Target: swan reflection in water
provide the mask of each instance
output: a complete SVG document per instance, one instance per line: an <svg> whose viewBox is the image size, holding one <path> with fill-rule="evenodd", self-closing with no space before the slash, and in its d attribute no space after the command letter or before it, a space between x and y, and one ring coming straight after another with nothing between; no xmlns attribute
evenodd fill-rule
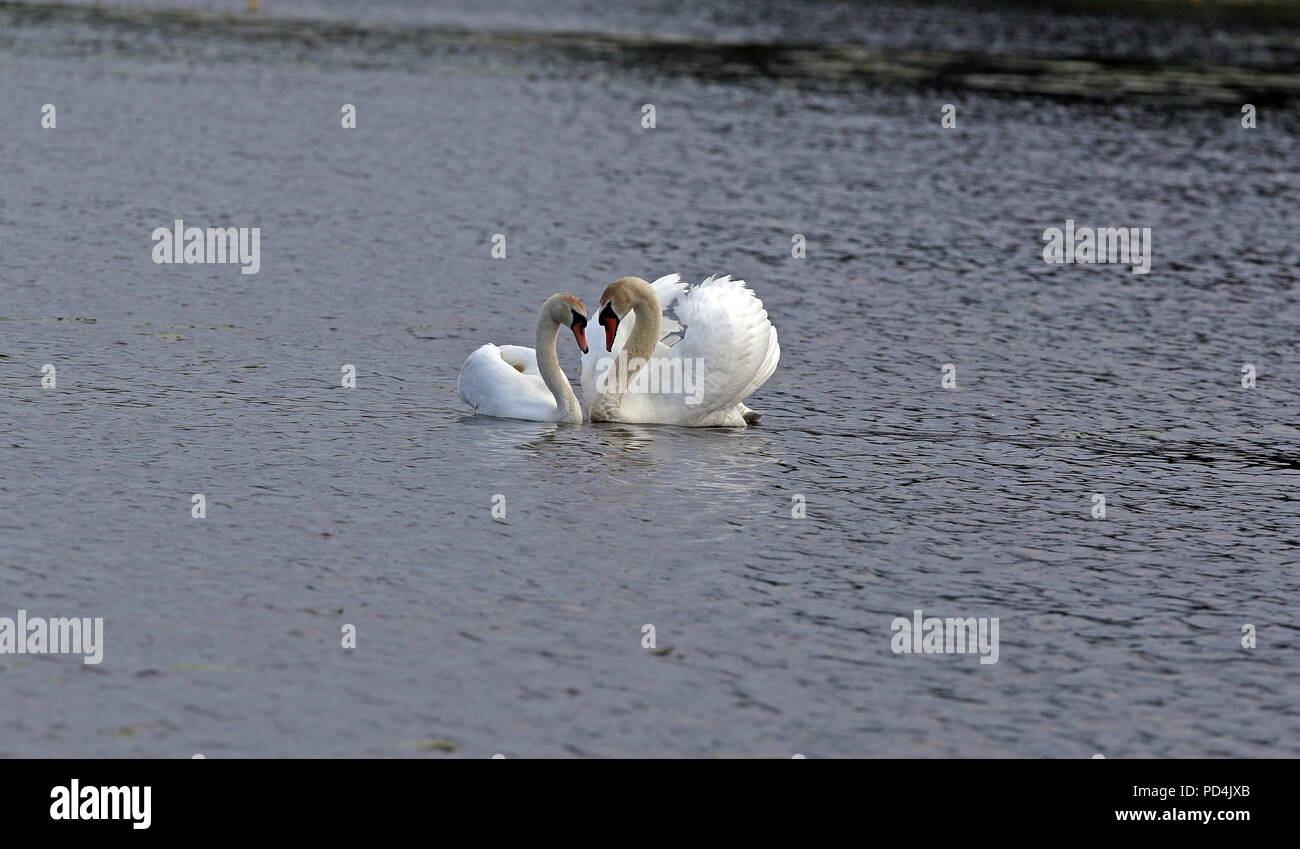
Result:
<svg viewBox="0 0 1300 849"><path fill-rule="evenodd" d="M528 455L527 464L543 460L546 467L597 479L613 479L626 485L721 490L745 495L771 483L781 464L781 452L772 450L774 437L759 428L695 428L624 423L540 423L476 416L461 416L458 422L475 426L471 436L472 450L483 451L483 462L501 468L518 466L521 451Z"/></svg>

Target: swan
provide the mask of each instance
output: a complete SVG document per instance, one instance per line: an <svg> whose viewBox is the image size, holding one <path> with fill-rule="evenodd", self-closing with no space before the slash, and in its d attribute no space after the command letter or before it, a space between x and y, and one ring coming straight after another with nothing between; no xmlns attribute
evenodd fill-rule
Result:
<svg viewBox="0 0 1300 849"><path fill-rule="evenodd" d="M520 346L485 344L470 354L461 369L457 384L458 396L473 408L476 414L538 421L582 423L583 413L567 377L559 366L556 344L560 326L571 328L580 350L585 354L589 351L585 335L587 312L581 302L571 294L558 292L546 300L538 316L535 335L535 350Z"/></svg>
<svg viewBox="0 0 1300 849"><path fill-rule="evenodd" d="M616 421L683 425L745 427L761 417L742 402L772 375L780 358L779 340L760 299L741 280L716 275L689 289L675 273L650 283L638 277L623 277L608 286L601 295L598 320L605 330L605 351L593 350L583 355L582 382L584 410L591 421ZM671 306L676 318L663 314Z"/></svg>

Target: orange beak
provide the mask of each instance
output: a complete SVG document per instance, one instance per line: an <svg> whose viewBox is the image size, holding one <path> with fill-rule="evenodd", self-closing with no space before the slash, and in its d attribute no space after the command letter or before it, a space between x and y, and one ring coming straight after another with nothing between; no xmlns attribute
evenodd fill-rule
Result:
<svg viewBox="0 0 1300 849"><path fill-rule="evenodd" d="M602 322L605 328L606 340L606 345L607 351L612 351L612 347L617 331L619 322L616 317L607 317Z"/></svg>
<svg viewBox="0 0 1300 849"><path fill-rule="evenodd" d="M571 328L575 337L578 347L583 354L588 353L589 348L585 336L585 327L575 323Z"/></svg>

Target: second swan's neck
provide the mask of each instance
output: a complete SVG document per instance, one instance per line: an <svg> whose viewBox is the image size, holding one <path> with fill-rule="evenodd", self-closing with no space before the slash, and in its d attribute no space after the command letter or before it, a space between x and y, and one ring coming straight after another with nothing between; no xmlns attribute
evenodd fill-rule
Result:
<svg viewBox="0 0 1300 849"><path fill-rule="evenodd" d="M542 314L538 320L535 335L535 349L538 366L541 377L557 403L557 420L567 422L582 423L582 412L568 379L560 367L556 350L556 345L560 324Z"/></svg>
<svg viewBox="0 0 1300 849"><path fill-rule="evenodd" d="M633 303L630 311L635 314L635 324L624 348L628 369L625 380L629 380L645 367L647 361L653 356L660 337L662 315L662 306L657 294L649 284L639 281L635 287L637 298ZM622 382L620 386L627 386L626 382Z"/></svg>
<svg viewBox="0 0 1300 849"><path fill-rule="evenodd" d="M623 396L630 382L648 363L658 344L662 320L662 306L657 294L648 283L640 282L635 285L636 297L629 311L635 314L635 322L632 331L620 353L615 359L615 389L602 393L597 399L591 410L591 420L617 421L621 419L621 408Z"/></svg>
<svg viewBox="0 0 1300 849"><path fill-rule="evenodd" d="M635 325L626 345L629 360L638 358L648 359L653 355L660 336L662 308L657 293L647 284L637 286L637 291L640 296L631 308L636 317Z"/></svg>

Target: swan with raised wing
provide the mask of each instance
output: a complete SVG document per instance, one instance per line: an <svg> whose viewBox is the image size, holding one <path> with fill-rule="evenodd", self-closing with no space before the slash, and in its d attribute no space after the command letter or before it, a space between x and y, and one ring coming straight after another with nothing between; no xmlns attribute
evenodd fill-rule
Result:
<svg viewBox="0 0 1300 849"><path fill-rule="evenodd" d="M584 408L590 421L616 421L683 425L744 427L757 421L760 415L742 403L772 375L781 357L777 334L760 299L742 281L726 276L711 277L689 290L676 273L649 283L641 278L623 277L608 286L601 295L598 322L605 328L605 351L593 350L583 356L582 384Z"/></svg>
<svg viewBox="0 0 1300 849"><path fill-rule="evenodd" d="M545 302L538 316L535 335L535 350L520 346L485 344L470 354L462 367L457 384L458 395L480 415L530 420L578 423L583 422L583 411L564 372L560 368L556 348L559 329L563 326L570 327L581 351L586 354L588 350L585 335L587 313L581 302L572 294L556 293Z"/></svg>

